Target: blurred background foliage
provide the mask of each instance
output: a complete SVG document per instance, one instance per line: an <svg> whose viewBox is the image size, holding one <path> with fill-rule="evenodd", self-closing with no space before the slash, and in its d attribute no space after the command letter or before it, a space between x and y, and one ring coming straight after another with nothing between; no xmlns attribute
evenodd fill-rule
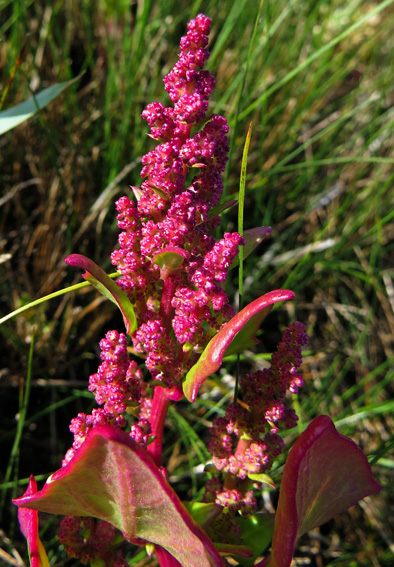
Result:
<svg viewBox="0 0 394 567"><path fill-rule="evenodd" d="M208 67L218 80L209 111L223 114L229 121L232 151L225 178L225 198L237 198L242 151L249 123L254 122L246 178L245 229L263 225L275 227L271 237L248 258L244 270L244 303L278 286L294 289L297 299L277 309L265 322L259 351L244 353L240 370L259 369L275 345L285 324L297 318L307 325L310 340L304 363L305 386L296 401L302 427L318 414L328 413L343 433L353 437L374 462L374 474L385 488L379 496L366 501L300 542L298 565L390 566L394 558L393 502L394 252L394 91L394 0L378 1L352 0L266 0L261 4L247 0L174 1L76 0L0 0L0 86L4 91L18 57L20 61L2 108L13 106L46 87L81 75L80 79L34 118L0 137L0 316L4 315L33 300L80 281L82 276L64 265L63 259L71 252L83 253L111 272L109 257L117 238L114 201L140 182L140 157L154 147L140 113L153 99L169 104L161 82L175 62L188 20L202 10L213 19ZM88 377L98 366L98 341L109 328L123 329L121 319L112 305L88 288L35 307L1 326L0 417L1 546L5 565L23 549L10 496L20 493L31 471L41 479L57 468L71 441L68 424L78 411L89 411L93 402L86 390ZM235 364L230 360L220 376L212 379L196 405L179 404L169 414L167 445L170 474L188 498L197 495L205 479L197 465L206 459L204 430L230 396ZM52 519L44 522L44 541L50 541L51 564L70 564L52 534ZM233 209L223 215L222 230L237 230L237 212ZM237 304L237 270L227 290ZM141 553L129 565L154 565Z"/></svg>

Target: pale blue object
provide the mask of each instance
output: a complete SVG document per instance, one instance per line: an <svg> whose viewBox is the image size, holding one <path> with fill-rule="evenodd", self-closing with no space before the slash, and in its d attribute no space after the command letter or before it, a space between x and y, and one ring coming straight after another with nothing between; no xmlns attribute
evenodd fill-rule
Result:
<svg viewBox="0 0 394 567"><path fill-rule="evenodd" d="M38 93L33 97L13 107L0 112L0 135L12 129L31 117L41 109L48 105L53 100L64 90L81 77L79 76L71 80L58 84L47 88Z"/></svg>

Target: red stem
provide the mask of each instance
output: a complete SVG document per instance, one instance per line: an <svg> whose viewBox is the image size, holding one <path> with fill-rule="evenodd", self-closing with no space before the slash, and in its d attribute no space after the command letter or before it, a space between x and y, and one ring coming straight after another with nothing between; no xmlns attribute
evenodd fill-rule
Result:
<svg viewBox="0 0 394 567"><path fill-rule="evenodd" d="M173 309L171 303L173 297L175 292L176 286L176 282L174 278L170 275L166 276L168 277L163 277L163 290L161 299L160 310L160 314L167 332L171 329L171 323L173 316Z"/></svg>
<svg viewBox="0 0 394 567"><path fill-rule="evenodd" d="M155 437L154 441L147 446L147 451L151 456L157 466L161 467L162 445L164 424L170 401L168 394L170 391L157 385L154 390L151 413L151 417L150 417L152 433Z"/></svg>
<svg viewBox="0 0 394 567"><path fill-rule="evenodd" d="M237 478L234 474L230 473L226 473L223 485L224 490L236 488L237 483ZM243 455L251 443L251 439L246 439L240 438L238 442L237 447L235 452L235 456Z"/></svg>
<svg viewBox="0 0 394 567"><path fill-rule="evenodd" d="M235 452L235 456L243 455L250 445L252 440L251 439L241 438L240 438L237 444L237 447Z"/></svg>

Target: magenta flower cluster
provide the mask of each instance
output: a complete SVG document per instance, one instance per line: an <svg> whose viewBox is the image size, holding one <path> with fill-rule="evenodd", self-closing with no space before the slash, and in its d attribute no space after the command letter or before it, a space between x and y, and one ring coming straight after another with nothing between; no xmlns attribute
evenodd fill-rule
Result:
<svg viewBox="0 0 394 567"><path fill-rule="evenodd" d="M67 464L84 441L89 430L96 425L103 424L109 424L121 428L126 427L126 420L123 414L129 409L139 405L139 421L132 425L131 436L139 443L146 444L150 431L149 417L151 400L146 395L146 385L142 378L142 372L135 361L130 361L127 350L127 339L125 335L116 331L109 331L100 343L102 363L96 373L90 376L89 383L89 390L94 393L97 404L104 406L93 410L91 415L81 413L71 421L70 430L74 435L73 447L67 452L63 462L63 467Z"/></svg>
<svg viewBox="0 0 394 567"><path fill-rule="evenodd" d="M131 338L135 352L146 358L146 366L155 380L159 380L165 387L180 390L181 381L211 337L233 316L234 312L221 285L243 241L238 233L227 233L218 242L210 233L220 222L219 216L210 213L219 201L223 188L221 175L225 167L229 148L227 138L228 127L224 118L214 115L192 136L192 128L197 129L206 118L209 96L214 86L214 79L208 71L201 70L210 54L206 48L211 19L200 15L189 23L187 36L182 39L179 61L163 82L174 106L166 107L159 103L151 103L141 115L149 122L151 137L161 142L143 158L141 175L144 179L140 189L134 188L137 204L125 196L118 200L119 248L112 253L112 262L122 275L116 282L128 295L135 309L139 326ZM100 344L103 362L97 373L90 377L89 388L95 395L97 403L103 407L93 411L91 417L81 413L73 420L70 428L74 436L73 446L64 459L65 465L85 439L89 429L98 423L109 423L121 427L125 426L124 411L131 406L139 404L139 422L131 427L133 438L145 443L149 435L149 396L136 363L129 360L125 335L110 330ZM186 181L190 171L199 170L187 187Z"/></svg>
<svg viewBox="0 0 394 567"><path fill-rule="evenodd" d="M223 190L222 176L229 151L226 120L218 115L207 116L209 96L215 84L213 77L203 69L209 55L206 49L211 20L202 14L188 24L188 34L182 39L179 60L163 82L173 105L167 107L160 103L149 104L142 114L149 124L151 137L159 144L142 158L142 188L133 187L135 201L125 196L116 202L120 246L111 254L111 261L121 275L116 281L133 306L137 322L136 330L131 333L132 346L128 347L126 335L110 330L100 344L102 362L97 372L90 377L89 386L100 408L93 410L91 415L81 413L70 423L74 441L63 462L67 464L79 449L91 428L102 423L129 430L132 438L145 447L157 466L161 466L162 437L165 417L170 401L183 398L182 381L210 340L235 315L222 285L244 239L237 232L227 233L218 242L211 234L221 221L215 210ZM303 326L296 322L287 331L272 358L271 368L241 378L242 403L236 402L228 408L225 417L215 418L211 430L212 438L208 445L217 473L226 472L224 483L216 476L207 483L205 501L218 503L230 518L237 514L248 515L256 509L256 501L247 476L266 471L283 448L278 426L289 428L296 423L296 414L288 405L287 394L296 392L303 382L298 370L301 363L301 347L307 340ZM105 522L67 518L62 523L61 538L69 554L82 560L107 560L107 550L113 547L114 532ZM146 382L137 363L129 359L129 350L143 358L152 380ZM236 535L238 526L220 517L215 528ZM116 551L108 565L123 567L123 556ZM105 544L95 547L95 538L101 529ZM89 534L81 539L81 531Z"/></svg>
<svg viewBox="0 0 394 567"><path fill-rule="evenodd" d="M210 430L212 436L207 447L213 456L213 463L217 470L230 473L244 480L250 474L260 474L271 468L273 460L283 451L283 441L279 434L279 428L289 429L295 426L297 421L296 413L289 405L288 393L295 393L302 384L302 377L297 371L302 362L301 347L307 344L308 338L303 324L296 322L283 332L282 340L272 356L270 368L260 370L253 374L247 374L241 377L240 384L242 403L235 402L227 408L225 417L216 417Z"/></svg>
<svg viewBox="0 0 394 567"><path fill-rule="evenodd" d="M160 142L154 149L142 158L143 168L140 175L144 178L141 189L133 188L138 204L123 196L117 203L120 248L112 253L112 262L121 274L118 283L127 293L133 304L137 306L138 330L131 336L135 352L146 356L146 365L153 377L169 388L178 385L185 373L195 362L198 356L209 340L234 313L221 286L243 240L237 233L226 233L218 243L210 233L221 220L210 212L218 204L222 191L222 173L225 167L229 148L227 139L228 125L223 117L212 115L201 129L201 124L206 118L209 96L216 82L209 72L202 70L209 54L206 48L211 20L205 16L200 15L189 23L187 36L182 39L179 61L163 82L174 106L166 107L160 103L150 103L142 114L149 124L152 138ZM191 171L198 171L188 186L187 179Z"/></svg>
<svg viewBox="0 0 394 567"><path fill-rule="evenodd" d="M119 545L123 543L123 539L115 528L108 523L100 520L96 522L92 517L67 517L62 520L61 527L58 536L60 541L64 546L67 552L70 557L78 557L83 564L100 565L115 567L127 567L128 564Z"/></svg>
<svg viewBox="0 0 394 567"><path fill-rule="evenodd" d="M204 502L213 502L226 508L228 513L227 524L234 531L237 525L231 520L236 512L246 516L258 508L254 494L244 482L249 476L264 473L270 469L274 459L280 455L284 448L284 443L279 433L279 428L288 429L294 427L298 419L295 412L289 405L288 393L295 393L302 384L302 377L297 370L302 362L301 349L308 341L304 325L297 321L284 331L281 341L272 356L270 368L260 370L253 374L247 374L241 377L240 384L241 403L235 402L228 407L224 417L216 417L210 430L211 438L207 446L213 457L213 464L218 472L227 472L223 483L217 476L208 481L205 489Z"/></svg>

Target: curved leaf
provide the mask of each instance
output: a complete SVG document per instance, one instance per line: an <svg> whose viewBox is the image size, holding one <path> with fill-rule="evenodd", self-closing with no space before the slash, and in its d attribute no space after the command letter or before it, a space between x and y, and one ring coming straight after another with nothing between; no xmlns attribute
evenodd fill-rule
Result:
<svg viewBox="0 0 394 567"><path fill-rule="evenodd" d="M219 204L208 212L209 218L212 218L224 211L230 209L235 206L238 202L237 200L230 200Z"/></svg>
<svg viewBox="0 0 394 567"><path fill-rule="evenodd" d="M37 113L40 109L44 108L67 88L79 79L81 75L72 80L54 85L42 90L33 97L13 107L0 112L0 135L8 131L17 126Z"/></svg>
<svg viewBox="0 0 394 567"><path fill-rule="evenodd" d="M254 565L256 558L262 554L269 546L272 540L272 536L274 525L274 514L258 514L246 517L236 517L236 521L240 528L243 545L248 546L253 550L253 557L249 559L239 559L239 562L242 567L251 567Z"/></svg>
<svg viewBox="0 0 394 567"><path fill-rule="evenodd" d="M291 563L296 541L304 533L322 524L367 496L379 492L382 488L373 478L370 466L361 449L350 439L338 433L330 418L324 415L315 418L294 444L285 463L277 511L275 521L271 558L268 567L288 567Z"/></svg>
<svg viewBox="0 0 394 567"><path fill-rule="evenodd" d="M71 254L64 261L69 265L80 268L87 272L82 276L90 283L103 295L118 306L122 313L124 322L126 328L127 334L131 334L137 329L137 322L133 307L126 294L96 263L84 256L79 254Z"/></svg>
<svg viewBox="0 0 394 567"><path fill-rule="evenodd" d="M38 526L38 511L25 508L20 508L18 511L18 518L21 530L28 543L29 558L31 567L49 567L49 561L41 540L39 539ZM28 497L37 493L37 484L33 475L30 475L28 487L23 497Z"/></svg>
<svg viewBox="0 0 394 567"><path fill-rule="evenodd" d="M183 502L183 503L195 521L202 527L208 524L219 516L222 512L223 508L216 503L192 502Z"/></svg>
<svg viewBox="0 0 394 567"><path fill-rule="evenodd" d="M183 385L184 394L189 401L195 401L199 388L206 379L220 368L224 357L254 345L257 341L254 336L262 321L270 311L275 303L294 298L294 293L289 290L275 290L264 295L252 302L237 314L211 339L195 365L189 370Z"/></svg>
<svg viewBox="0 0 394 567"><path fill-rule="evenodd" d="M35 494L19 498L13 501L19 507L27 507L45 512L75 516L90 516L105 520L119 529L127 540L132 542L139 539L161 546L169 553L184 567L223 567L222 559L209 538L193 519L146 451L124 432L108 425L100 425L93 428L73 459L63 468L54 473L47 481L43 489Z"/></svg>

